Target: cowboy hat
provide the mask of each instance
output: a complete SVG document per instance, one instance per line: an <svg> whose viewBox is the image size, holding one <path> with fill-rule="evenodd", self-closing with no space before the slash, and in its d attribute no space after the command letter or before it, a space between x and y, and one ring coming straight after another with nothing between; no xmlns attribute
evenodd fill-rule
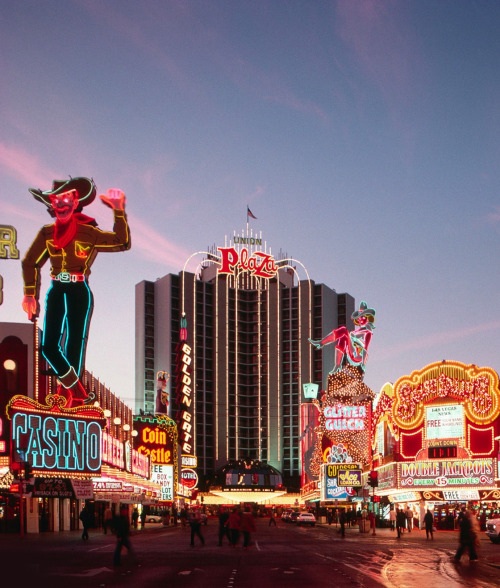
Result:
<svg viewBox="0 0 500 588"><path fill-rule="evenodd" d="M371 308L368 308L367 303L363 300L360 304L359 310L356 311L352 313L351 318L353 321L363 316L375 316L375 310Z"/></svg>
<svg viewBox="0 0 500 588"><path fill-rule="evenodd" d="M53 183L52 190L43 191L39 189L34 189L30 188L29 191L36 199L44 203L49 209L52 206L51 197L68 191L75 190L79 201L79 208L90 204L94 199L96 195L96 187L93 180L83 177L71 178L68 180L54 180Z"/></svg>

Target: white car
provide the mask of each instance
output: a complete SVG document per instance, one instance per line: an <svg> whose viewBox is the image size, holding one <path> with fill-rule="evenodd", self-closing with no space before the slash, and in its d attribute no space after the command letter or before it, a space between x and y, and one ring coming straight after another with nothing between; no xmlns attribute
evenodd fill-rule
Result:
<svg viewBox="0 0 500 588"><path fill-rule="evenodd" d="M299 525L309 525L314 526L316 522L316 518L315 518L314 514L306 512L300 512L296 520L296 524Z"/></svg>
<svg viewBox="0 0 500 588"><path fill-rule="evenodd" d="M145 519L147 523L161 523L163 519L163 517L159 515L146 515L146 519Z"/></svg>
<svg viewBox="0 0 500 588"><path fill-rule="evenodd" d="M495 519L491 519L486 521L486 534L490 539L494 543L500 543L500 517Z"/></svg>

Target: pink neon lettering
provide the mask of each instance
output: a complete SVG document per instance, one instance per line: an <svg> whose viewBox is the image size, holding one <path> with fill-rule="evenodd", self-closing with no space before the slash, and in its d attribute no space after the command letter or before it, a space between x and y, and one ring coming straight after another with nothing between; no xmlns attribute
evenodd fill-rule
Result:
<svg viewBox="0 0 500 588"><path fill-rule="evenodd" d="M230 274L234 272L235 268L239 265L243 271L248 271L255 276L265 278L271 278L275 276L278 269L272 256L263 252L256 252L249 256L249 251L245 248L241 250L241 255L233 248L219 248L218 249L221 253L221 265L217 273Z"/></svg>

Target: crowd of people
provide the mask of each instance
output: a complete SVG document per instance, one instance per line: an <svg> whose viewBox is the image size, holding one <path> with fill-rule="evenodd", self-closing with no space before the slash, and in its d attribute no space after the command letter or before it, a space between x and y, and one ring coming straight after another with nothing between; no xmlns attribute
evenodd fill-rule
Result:
<svg viewBox="0 0 500 588"><path fill-rule="evenodd" d="M255 518L249 506L243 508L237 507L229 508L221 506L217 513L218 523L218 546L228 545L235 549L241 541L243 549L248 549L252 544L252 534L256 532ZM136 507L130 513L127 507L121 507L119 514L113 514L109 506L104 513L104 533L111 532L116 535L117 542L113 558L114 566L120 566L122 547L127 549L130 556L135 557L130 540L131 528L137 529L140 523L143 528L147 517L144 508L140 514ZM478 560L478 550L481 528L478 512L463 507L456 514L457 524L453 527L459 530L459 545L453 560L459 564L463 555L467 553L471 562ZM433 540L437 518L436 514L428 508L423 516L421 526L419 520L414 518L414 512L408 504L407 508L396 506L389 511L389 524L391 531L396 531L398 540L405 533L411 533L416 528L425 529L427 540ZM196 541L202 546L206 545L201 526L206 520L206 514L201 507L195 506L166 512L162 513L164 524L170 525L170 520L176 526L190 527L190 546L195 547ZM365 509L356 509L349 507L340 507L328 511L326 521L330 526L333 522L340 527L339 532L344 538L346 528L361 525L364 519L374 525L373 513ZM85 541L89 539L88 531L92 521L89 509L86 505L79 514L83 529L82 537ZM269 514L269 526L276 525L276 513L272 510ZM492 517L500 515L492 513Z"/></svg>

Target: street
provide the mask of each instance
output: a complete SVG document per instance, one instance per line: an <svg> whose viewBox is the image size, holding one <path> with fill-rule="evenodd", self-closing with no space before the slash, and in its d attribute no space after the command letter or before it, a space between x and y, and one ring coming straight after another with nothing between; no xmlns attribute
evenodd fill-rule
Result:
<svg viewBox="0 0 500 588"><path fill-rule="evenodd" d="M268 527L268 519L257 520L257 531L252 537L252 546L244 551L241 541L236 548L230 547L226 538L222 547L218 547L218 520L210 519L207 526L202 527L205 546L195 537L195 547L190 547L190 531L188 527L166 528L158 524L147 524L145 529L132 532L131 541L136 554L135 560L124 551L121 566L114 569L112 564L115 536L92 530L89 541L82 541L80 532L53 533L21 537L5 535L0 536L2 559L2 586L21 588L35 584L54 587L171 586L186 588L251 588L310 586L319 588L339 585L400 588L430 585L451 587L472 586L483 588L497 586L500 575L500 547L481 536L480 562L470 564L466 555L459 566L450 560L457 547L458 534L454 532L437 532L434 541L426 541L424 532L415 530L398 540L395 533L387 529L377 529L375 537L370 533L360 534L357 528L348 529L343 540L335 526L321 525L304 528L279 521L277 527Z"/></svg>

